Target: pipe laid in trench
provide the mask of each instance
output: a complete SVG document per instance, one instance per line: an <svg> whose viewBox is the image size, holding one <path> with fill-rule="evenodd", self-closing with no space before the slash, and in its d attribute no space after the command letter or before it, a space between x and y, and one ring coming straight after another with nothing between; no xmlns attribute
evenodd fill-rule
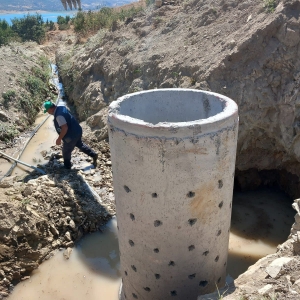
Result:
<svg viewBox="0 0 300 300"><path fill-rule="evenodd" d="M22 151L21 151L16 159L15 158L11 158L16 162L13 163L11 167L8 171L0 180L1 181L6 177L11 175L19 159L22 155L27 146L33 137L39 129L47 120L50 116L50 115L46 117L43 122L36 127L23 147ZM5 153L4 155L6 155Z"/></svg>
<svg viewBox="0 0 300 300"><path fill-rule="evenodd" d="M16 162L26 166L35 170L40 173L44 175L46 174L46 172L34 166L30 165L26 163L16 159L6 154L1 151L0 150L0 154L5 157Z"/></svg>

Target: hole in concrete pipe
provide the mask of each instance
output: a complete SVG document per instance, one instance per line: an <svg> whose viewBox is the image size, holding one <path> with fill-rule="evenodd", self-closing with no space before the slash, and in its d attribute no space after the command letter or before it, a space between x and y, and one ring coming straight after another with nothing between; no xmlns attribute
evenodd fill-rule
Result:
<svg viewBox="0 0 300 300"><path fill-rule="evenodd" d="M124 185L124 188L127 193L131 192L131 191L128 186Z"/></svg>
<svg viewBox="0 0 300 300"><path fill-rule="evenodd" d="M206 251L202 253L204 254L202 255L207 256L209 253L209 251Z"/></svg>
<svg viewBox="0 0 300 300"><path fill-rule="evenodd" d="M127 271L126 270L125 272L124 272L127 277L128 275Z"/></svg>
<svg viewBox="0 0 300 300"><path fill-rule="evenodd" d="M175 266L175 262L174 261L170 261L168 265L171 266Z"/></svg>
<svg viewBox="0 0 300 300"><path fill-rule="evenodd" d="M130 217L133 222L135 219L135 218L134 214L130 213Z"/></svg>
<svg viewBox="0 0 300 300"><path fill-rule="evenodd" d="M171 296L177 296L177 292L175 290L170 292L171 294Z"/></svg>
<svg viewBox="0 0 300 300"><path fill-rule="evenodd" d="M154 226L157 227L161 226L163 223L159 220L155 220L154 222Z"/></svg>
<svg viewBox="0 0 300 300"><path fill-rule="evenodd" d="M218 236L220 236L222 232L222 230L218 230L217 235Z"/></svg>
<svg viewBox="0 0 300 300"><path fill-rule="evenodd" d="M218 187L220 190L223 186L223 182L224 181L220 180L218 182Z"/></svg>
<svg viewBox="0 0 300 300"><path fill-rule="evenodd" d="M195 246L194 245L190 245L188 248L190 252L191 251L195 249Z"/></svg>
<svg viewBox="0 0 300 300"><path fill-rule="evenodd" d="M133 241L131 240L129 240L129 243L132 248L134 245L135 245Z"/></svg>
<svg viewBox="0 0 300 300"><path fill-rule="evenodd" d="M218 206L220 207L218 208L222 208L223 206L223 201L221 201Z"/></svg>
<svg viewBox="0 0 300 300"><path fill-rule="evenodd" d="M156 253L159 253L159 249L157 248L156 247L153 251Z"/></svg>
<svg viewBox="0 0 300 300"><path fill-rule="evenodd" d="M193 198L195 196L195 192L189 191L187 195L188 198Z"/></svg>
<svg viewBox="0 0 300 300"><path fill-rule="evenodd" d="M160 279L161 275L160 277L160 274L155 274L155 278L157 279Z"/></svg>
<svg viewBox="0 0 300 300"><path fill-rule="evenodd" d="M158 197L157 193L152 193L152 198L157 198Z"/></svg>
<svg viewBox="0 0 300 300"><path fill-rule="evenodd" d="M187 277L190 279L194 279L196 277L196 273L192 274Z"/></svg>
<svg viewBox="0 0 300 300"><path fill-rule="evenodd" d="M220 283L221 279L221 277L219 278L218 279L217 283Z"/></svg>
<svg viewBox="0 0 300 300"><path fill-rule="evenodd" d="M218 255L215 259L215 262L218 262L219 258L219 257Z"/></svg>
<svg viewBox="0 0 300 300"><path fill-rule="evenodd" d="M144 287L144 290L148 292L152 291L151 290L149 287Z"/></svg>
<svg viewBox="0 0 300 300"><path fill-rule="evenodd" d="M204 280L205 281L200 281L199 286L204 287L208 284L208 281Z"/></svg>
<svg viewBox="0 0 300 300"><path fill-rule="evenodd" d="M135 266L133 265L131 265L132 270L136 272L137 272L137 270Z"/></svg>
<svg viewBox="0 0 300 300"><path fill-rule="evenodd" d="M138 299L138 296L134 293L132 293L133 298Z"/></svg>
<svg viewBox="0 0 300 300"><path fill-rule="evenodd" d="M189 219L188 222L190 226L192 226L197 222L197 218L193 219Z"/></svg>

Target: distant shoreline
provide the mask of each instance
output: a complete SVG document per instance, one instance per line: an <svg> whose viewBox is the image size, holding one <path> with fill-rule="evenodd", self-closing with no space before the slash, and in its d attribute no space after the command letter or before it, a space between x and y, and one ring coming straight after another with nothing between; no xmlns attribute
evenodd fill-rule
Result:
<svg viewBox="0 0 300 300"><path fill-rule="evenodd" d="M62 9L63 10L37 10L31 9L33 10L0 10L0 17L1 15L18 14L22 14L26 15L29 14L33 14L38 13L38 14L57 13L72 14L76 14L78 11L78 9L69 10L71 9L66 10ZM133 0L130 3L121 5L113 5L108 7L113 8L114 8L130 6L131 5L138 4L139 2L143 2L143 0ZM93 8L93 9L86 7L82 7L82 11L84 12L91 11L96 11L100 9L101 8Z"/></svg>
<svg viewBox="0 0 300 300"><path fill-rule="evenodd" d="M16 19L15 18L19 19L26 18L27 14L31 16L33 16L37 13L41 16L44 22L50 21L55 22L57 22L57 18L58 16L67 17L65 16L75 17L77 13L78 12L74 10L70 11L64 10L66 11L46 11L39 10L35 11L22 11L6 12L0 11L0 18L1 22L2 20L6 21L9 25L12 25L12 20Z"/></svg>
<svg viewBox="0 0 300 300"><path fill-rule="evenodd" d="M47 11L43 10L28 10L20 11L16 10L14 11L12 10L8 11L4 10L0 10L0 15L7 14L22 14L41 13L51 13L55 12L70 13L75 13L78 11L76 10L59 10L55 11L51 10Z"/></svg>

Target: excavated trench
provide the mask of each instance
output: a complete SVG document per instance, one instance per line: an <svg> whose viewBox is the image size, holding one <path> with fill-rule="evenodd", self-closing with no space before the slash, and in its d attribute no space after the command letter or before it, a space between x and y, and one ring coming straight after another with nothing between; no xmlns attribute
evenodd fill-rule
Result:
<svg viewBox="0 0 300 300"><path fill-rule="evenodd" d="M294 220L295 213L291 206L293 199L298 195L298 177L283 170L264 170L250 169L245 171L236 170L229 248L229 253L227 265L227 272L231 277L236 278L245 271L260 258L275 252L278 245L287 239ZM120 283L119 264L119 256L116 225L116 218L100 232L91 234L82 239L74 248L69 260L64 260L62 252L58 251L55 256L41 265L38 270L34 271L30 279L17 285L13 292L9 297L10 300L35 298L43 300L64 298L71 299L79 298L89 300L103 299L112 300L117 300ZM30 158L26 153L40 153L41 149L48 146L49 140L49 130L52 130L51 124L47 122L36 135L24 153L23 159ZM41 158L36 156L38 164ZM21 171L17 169L17 173Z"/></svg>
<svg viewBox="0 0 300 300"><path fill-rule="evenodd" d="M291 206L293 200L298 194L298 177L283 170L262 170L250 169L245 171L236 171L230 239L229 244L229 255L227 265L227 273L236 278L260 258L268 254L275 253L278 245L287 239L294 220L295 213ZM118 244L117 239L116 220L112 220L103 230L103 233L99 232L85 237L77 244L68 261L63 258L62 252L58 252L52 259L43 263L38 270L34 271L30 279L17 285L9 299L27 300L32 298L44 300L49 299L79 299L94 300L98 299L117 300L118 290L120 285ZM29 145L31 154L35 147L41 147L41 140Z"/></svg>

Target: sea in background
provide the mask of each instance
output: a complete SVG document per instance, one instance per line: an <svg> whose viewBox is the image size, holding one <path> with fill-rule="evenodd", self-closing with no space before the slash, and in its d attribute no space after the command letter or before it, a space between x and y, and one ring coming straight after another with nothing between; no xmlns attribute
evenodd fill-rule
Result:
<svg viewBox="0 0 300 300"><path fill-rule="evenodd" d="M64 17L68 15L68 16L72 17L76 15L77 11L73 10L75 11L59 11L55 12L45 11L38 11L36 12L32 11L26 12L22 12L8 13L10 14L4 13L0 13L0 19L3 20L3 19L7 21L11 26L12 24L11 19L18 18L22 18L28 14L33 15L37 14L36 13L40 14L45 22L48 20L49 21L57 22L57 18L58 16L62 16Z"/></svg>

